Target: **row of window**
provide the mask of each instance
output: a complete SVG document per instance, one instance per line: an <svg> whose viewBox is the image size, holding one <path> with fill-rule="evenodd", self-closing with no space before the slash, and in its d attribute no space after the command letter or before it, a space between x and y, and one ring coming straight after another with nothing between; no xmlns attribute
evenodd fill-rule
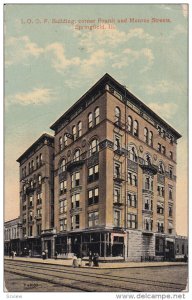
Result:
<svg viewBox="0 0 192 300"><path fill-rule="evenodd" d="M37 215L33 216L34 215L33 211L29 211L28 218L29 223L31 220L32 222L34 217L37 218L41 218L42 216L42 208L37 208L36 213L36 214ZM27 223L26 222L27 216L25 215L27 214L23 215L23 224Z"/></svg>
<svg viewBox="0 0 192 300"><path fill-rule="evenodd" d="M98 164L89 168L88 169L88 176L87 180L89 184L90 183L98 180L99 178L99 166ZM72 188L76 187L80 185L80 172L76 172L71 175L71 186ZM61 195L66 193L67 191L67 182L68 181L64 180L59 183L59 194Z"/></svg>
<svg viewBox="0 0 192 300"><path fill-rule="evenodd" d="M93 139L90 143L89 148L89 156L91 156L95 153L99 151L99 143L97 139ZM66 171L67 164L67 160L68 159L64 158L59 162L59 174L65 171ZM76 149L73 156L73 162L75 161L79 161L80 159L81 151L80 149Z"/></svg>
<svg viewBox="0 0 192 300"><path fill-rule="evenodd" d="M68 140L69 138L73 140L74 141L78 138L82 136L82 121L79 121L77 125L73 125L72 128L72 137L70 133L65 133L63 137L61 136L59 139L59 149L60 151L64 149L68 144ZM100 114L99 107L96 107L93 114L91 111L88 115L87 120L88 125L88 129L90 129L99 124L100 120Z"/></svg>
<svg viewBox="0 0 192 300"><path fill-rule="evenodd" d="M43 163L43 156L44 155L40 154L36 157L36 166L34 160L30 160L32 161L28 163L28 174L32 173L34 170L39 168ZM27 175L27 167L25 167L27 166L23 167L21 173L22 171L22 177L26 177Z"/></svg>
<svg viewBox="0 0 192 300"><path fill-rule="evenodd" d="M137 198L136 194L130 193L128 193L128 206L136 208L137 206ZM148 198L144 198L144 209L147 210L153 210L153 201ZM164 204L159 202L157 204L157 213L162 214L164 214ZM168 208L168 216L171 217L173 216L173 208L174 207L170 206ZM114 196L114 201L116 201L116 199ZM120 191L119 192L120 194Z"/></svg>
<svg viewBox="0 0 192 300"><path fill-rule="evenodd" d="M97 187L88 191L88 205L98 204L99 202L99 191L98 187ZM75 193L77 194L72 195L71 200L71 209L75 209L80 207L80 193ZM63 199L59 201L59 212L62 213L67 212L67 199Z"/></svg>
<svg viewBox="0 0 192 300"><path fill-rule="evenodd" d="M96 211L88 213L88 227L94 227L98 225L99 223L99 215L98 211ZM79 228L80 220L80 216L78 213L77 215L71 216L71 229L75 229ZM64 231L67 230L67 219L65 218L61 220L60 221L60 231Z"/></svg>
<svg viewBox="0 0 192 300"><path fill-rule="evenodd" d="M41 235L42 227L42 225L41 224L37 224L36 227L36 229L37 235ZM34 227L33 226L29 226L28 229L28 236L33 236L33 229ZM26 236L27 231L25 226L24 228L23 226L23 236Z"/></svg>
<svg viewBox="0 0 192 300"><path fill-rule="evenodd" d="M33 179L30 179L27 183L23 185L23 192L25 195L27 188L31 188L31 189L35 187L37 183L39 186L42 184L42 178L41 174L38 174L37 177L37 181Z"/></svg>
<svg viewBox="0 0 192 300"><path fill-rule="evenodd" d="M99 223L99 211L94 211L96 212L92 212L88 213L88 227L94 227L98 225ZM127 224L128 228L132 229L136 229L137 227L137 215L133 214L127 214ZM114 217L114 226L116 227L120 227L121 225L121 215L119 210L114 210L113 219ZM72 229L80 228L79 227L80 221L80 217L79 215L75 215L71 217L71 225ZM144 229L148 231L152 231L153 227L153 220L150 218L145 218L144 221ZM67 218L60 220L60 231L68 230L67 229ZM161 221L157 221L157 232L162 233L164 232L164 223Z"/></svg>
<svg viewBox="0 0 192 300"><path fill-rule="evenodd" d="M127 128L128 132L138 137L139 135L139 124L137 120L132 121L134 120L132 118L129 114L127 121ZM144 129L144 140L149 146L153 146L153 132L148 130L148 129L146 126ZM115 107L115 124L121 127L122 127L121 115L121 111L119 107ZM159 126L157 127L158 133L159 135L165 139L166 139L166 131ZM173 144L173 140L174 142L173 136L170 136L169 139L171 144Z"/></svg>

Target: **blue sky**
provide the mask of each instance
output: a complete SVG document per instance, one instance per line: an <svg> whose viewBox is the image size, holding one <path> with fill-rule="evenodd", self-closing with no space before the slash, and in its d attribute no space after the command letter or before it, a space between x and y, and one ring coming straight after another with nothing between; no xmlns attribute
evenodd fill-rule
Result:
<svg viewBox="0 0 192 300"><path fill-rule="evenodd" d="M54 121L98 80L107 72L146 104L159 114L183 136L178 144L177 232L185 235L187 231L187 121L188 99L187 72L188 64L187 57L188 53L187 32L188 21L186 5L151 4L145 5L140 4L110 5L35 5L16 5L7 4L4 11L5 57L5 214L6 220L16 217L19 213L19 167L15 160L44 132L54 133L48 128ZM75 20L77 25L81 20L95 20L96 26L98 18L115 20L113 29L78 30L72 25L70 20ZM127 22L118 23L118 20L129 20L129 18L142 19L149 19L153 18L170 19L170 22L156 23L148 22L131 23ZM52 19L68 19L70 23L53 24Z"/></svg>

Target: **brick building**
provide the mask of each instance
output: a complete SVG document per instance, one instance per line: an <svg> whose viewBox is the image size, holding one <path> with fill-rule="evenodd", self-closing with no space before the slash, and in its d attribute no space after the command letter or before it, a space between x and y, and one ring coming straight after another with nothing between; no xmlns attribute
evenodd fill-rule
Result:
<svg viewBox="0 0 192 300"><path fill-rule="evenodd" d="M80 255L87 255L88 251L98 252L100 257L108 258L112 257L125 260L174 259L176 192L176 154L177 140L182 136L148 107L109 75L105 75L51 126L55 134L53 147L53 137L44 135L36 142L18 159L21 171L21 217L23 221L23 233L28 239L31 235L40 246L40 236L42 240L42 249L48 249L50 257L57 251L61 257L73 253ZM29 206L31 197L38 200L37 186L30 185L32 178L37 185L39 173L41 177L41 192L47 193L46 202L42 195L41 221L36 221L38 205L34 202L32 210ZM36 161L36 156L43 155L41 170L33 166L33 171L26 173ZM50 177L54 170L54 181ZM29 185L25 191L25 182Z"/></svg>
<svg viewBox="0 0 192 300"><path fill-rule="evenodd" d="M6 255L10 255L11 251L15 251L17 253L21 252L20 251L20 240L22 236L22 231L21 233L22 228L22 224L20 218L20 217L13 219L8 221L4 223L4 252Z"/></svg>
<svg viewBox="0 0 192 300"><path fill-rule="evenodd" d="M41 255L42 247L50 250L48 254L50 257L51 255L50 251L53 246L49 237L53 231L54 221L54 185L53 181L54 177L53 173L54 169L53 165L54 145L54 137L51 136L45 133L26 150L17 160L20 165L20 217L22 224L22 228L21 251L22 253L27 250L31 250L33 255Z"/></svg>

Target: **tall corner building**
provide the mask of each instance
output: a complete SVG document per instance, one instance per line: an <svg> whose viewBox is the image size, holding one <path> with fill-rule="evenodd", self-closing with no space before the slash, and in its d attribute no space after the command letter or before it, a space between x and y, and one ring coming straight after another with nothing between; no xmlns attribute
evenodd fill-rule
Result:
<svg viewBox="0 0 192 300"><path fill-rule="evenodd" d="M149 259L173 259L175 254L174 250L176 222L175 218L176 204L176 152L177 140L181 137L179 133L118 82L106 73L102 78L56 121L50 128L55 132L54 145L48 155L50 164L45 165L51 170L54 166L54 182L45 179L44 192L53 196L42 201L41 237L42 249L47 249L50 256L54 256L55 251L62 256L72 253L86 256L89 251L97 252L100 257L138 261ZM30 222L26 222L26 234L31 234L31 230L35 230L32 234L37 235L37 225L31 228ZM34 213L30 213L29 206L26 212L36 216L37 207L34 202ZM54 210L51 209L52 201L47 199L54 199ZM21 163L24 155L17 161ZM54 194L50 192L54 185ZM52 220L52 211L54 211L54 220ZM31 158L35 159L36 153ZM44 145L42 149L49 147ZM52 154L54 150L54 161ZM53 142L53 138L49 137Z"/></svg>
<svg viewBox="0 0 192 300"><path fill-rule="evenodd" d="M41 254L42 247L47 239L50 235L51 228L54 228L54 164L53 166L54 158L54 137L46 133L44 133L16 160L20 165L20 219L22 223L22 235L20 248L22 254L23 254L30 250L35 255ZM49 248L52 249L55 247L51 243L49 238Z"/></svg>

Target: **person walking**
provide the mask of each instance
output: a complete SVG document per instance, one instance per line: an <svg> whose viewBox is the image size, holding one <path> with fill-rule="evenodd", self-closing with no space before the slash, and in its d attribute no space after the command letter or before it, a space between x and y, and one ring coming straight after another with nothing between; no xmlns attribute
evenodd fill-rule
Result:
<svg viewBox="0 0 192 300"><path fill-rule="evenodd" d="M42 259L45 260L46 259L46 255L45 251L42 251Z"/></svg>
<svg viewBox="0 0 192 300"><path fill-rule="evenodd" d="M89 266L91 267L93 264L93 256L91 250L89 253Z"/></svg>
<svg viewBox="0 0 192 300"><path fill-rule="evenodd" d="M94 266L99 267L99 254L98 253L94 253L93 260L93 262Z"/></svg>

